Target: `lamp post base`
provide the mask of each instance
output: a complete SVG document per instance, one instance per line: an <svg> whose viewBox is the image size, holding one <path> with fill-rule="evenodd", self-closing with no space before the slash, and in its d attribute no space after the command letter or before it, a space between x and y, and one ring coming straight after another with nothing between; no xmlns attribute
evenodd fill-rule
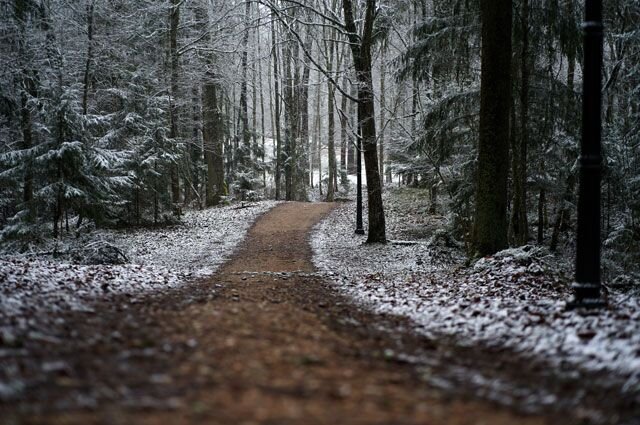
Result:
<svg viewBox="0 0 640 425"><path fill-rule="evenodd" d="M576 282L572 284L572 288L575 294L573 300L569 301L566 306L566 310L585 309L598 309L605 308L607 305L606 299L601 296L601 285L598 283L580 283Z"/></svg>
<svg viewBox="0 0 640 425"><path fill-rule="evenodd" d="M355 234L362 235L366 234L365 233L364 229L358 228L355 230Z"/></svg>

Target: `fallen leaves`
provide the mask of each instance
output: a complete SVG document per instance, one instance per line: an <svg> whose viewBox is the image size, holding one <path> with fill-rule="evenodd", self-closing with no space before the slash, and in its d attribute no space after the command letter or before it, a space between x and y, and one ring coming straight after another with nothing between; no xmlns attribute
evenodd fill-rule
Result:
<svg viewBox="0 0 640 425"><path fill-rule="evenodd" d="M606 370L612 381L626 383L620 390L640 392L640 298L610 294L610 309L599 312L595 316L565 311L565 304L570 296L570 265L543 248L530 246L506 250L478 261L471 267L461 267L465 260L464 254L447 245L423 243L377 246L367 245L352 236L352 205L343 205L316 227L312 240L315 264L338 289L358 303L380 314L391 314L410 318L414 322L416 331L429 336L449 337L461 345L487 346L522 353L557 370L573 369L596 372ZM415 209L395 205L395 192L389 191L386 199L396 215L388 221L387 232L389 237L407 237L406 223L416 223ZM422 223L429 229L443 224L437 217L433 223Z"/></svg>

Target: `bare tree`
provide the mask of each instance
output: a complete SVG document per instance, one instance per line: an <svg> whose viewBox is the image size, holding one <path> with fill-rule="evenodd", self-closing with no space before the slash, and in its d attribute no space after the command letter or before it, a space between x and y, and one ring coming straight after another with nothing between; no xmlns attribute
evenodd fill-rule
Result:
<svg viewBox="0 0 640 425"><path fill-rule="evenodd" d="M384 210L382 200L382 188L378 160L375 119L375 109L372 76L372 60L371 51L374 43L373 32L376 15L376 0L366 0L362 30L358 31L354 16L354 6L351 0L343 0L343 8L345 27L350 44L356 76L358 83L357 93L358 99L358 116L360 135L362 142L367 183L368 207L368 243L386 243L386 236Z"/></svg>

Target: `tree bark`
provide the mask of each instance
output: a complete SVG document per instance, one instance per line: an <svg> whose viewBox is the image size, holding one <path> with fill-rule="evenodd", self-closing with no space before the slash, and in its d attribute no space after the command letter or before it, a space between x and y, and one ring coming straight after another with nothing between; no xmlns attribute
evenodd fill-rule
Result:
<svg viewBox="0 0 640 425"><path fill-rule="evenodd" d="M481 0L482 38L481 79L481 98L476 195L475 204L475 219L472 240L472 244L475 256L483 256L493 254L507 246L507 191L509 152L509 117L511 90L511 44L512 0Z"/></svg>
<svg viewBox="0 0 640 425"><path fill-rule="evenodd" d="M261 157L260 155L263 178L263 185L266 189L266 169L265 164L266 146L265 123L265 115L264 96L263 83L262 62L261 59L258 63L258 86L260 101L260 112L261 144ZM260 30L257 33L257 54L260 59L261 57L261 45ZM258 26L261 26L261 20L259 15L258 20Z"/></svg>
<svg viewBox="0 0 640 425"><path fill-rule="evenodd" d="M340 157L340 170L345 177L347 173L347 156L349 140L348 133L348 114L347 110L348 104L348 98L342 94L341 99L341 109L340 116L341 134ZM347 80L346 75L343 79L343 87L347 88Z"/></svg>
<svg viewBox="0 0 640 425"><path fill-rule="evenodd" d="M322 97L320 87L320 78L319 76L316 93L315 118L314 144L313 153L313 167L317 168L319 177L318 182L319 194L323 196L322 185L322 146L321 139L322 129L321 106Z"/></svg>
<svg viewBox="0 0 640 425"><path fill-rule="evenodd" d="M375 117L375 110L373 90L371 49L373 42L373 29L376 12L376 0L366 0L366 6L362 34L358 35L353 13L352 0L343 0L343 10L347 34L349 38L358 85L358 119L361 133L367 183L368 207L368 232L367 243L386 243L386 235L384 211L382 200L382 189L378 162Z"/></svg>
<svg viewBox="0 0 640 425"><path fill-rule="evenodd" d="M326 198L326 202L334 202L335 188L334 184L336 169L335 140L335 118L334 111L335 89L332 82L328 82L327 89L328 89L327 106L327 119L328 123L327 138L328 160L328 182ZM333 73L335 44L333 40L335 36L335 31L330 31L328 44L326 52L327 62L327 73Z"/></svg>
<svg viewBox="0 0 640 425"><path fill-rule="evenodd" d="M82 105L83 115L86 115L88 111L88 98L90 79L91 64L93 57L93 48L94 12L95 0L92 0L87 6L87 55L84 72L83 81L83 90Z"/></svg>
<svg viewBox="0 0 640 425"><path fill-rule="evenodd" d="M222 107L224 103L222 90L213 69L215 59L210 55L207 59L208 70L205 74L205 81L202 86L201 92L202 138L202 146L206 167L205 206L210 207L219 204L222 196L226 195L224 154L225 132L222 114ZM199 23L200 31L206 31L206 22L209 18L206 6L202 6L197 9L196 19ZM207 43L211 43L211 36L206 36Z"/></svg>
<svg viewBox="0 0 640 425"><path fill-rule="evenodd" d="M177 108L176 99L178 91L178 77L179 59L177 49L177 36L180 18L180 0L170 0L171 5L170 10L170 41L169 52L171 65L170 80L170 95L171 99L170 112L170 132L169 137L175 141L178 135L177 120ZM180 200L180 195L179 176L177 168L177 164L172 164L170 169L171 191L172 203L177 204Z"/></svg>
<svg viewBox="0 0 640 425"><path fill-rule="evenodd" d="M284 148L283 152L284 158L285 196L285 200L289 201L293 200L295 149L295 142L297 123L297 107L294 94L295 85L295 78L292 63L293 51L294 41L290 39L286 41L283 54L283 84L285 116L285 133Z"/></svg>
<svg viewBox="0 0 640 425"><path fill-rule="evenodd" d="M20 127L22 135L22 139L21 148L26 151L33 147L32 117L29 102L30 97L35 95L36 89L35 78L29 70L26 61L26 41L25 24L27 9L27 0L15 0L14 9L18 27L19 28L18 41L19 60L25 63L21 63L20 104ZM22 184L22 199L26 208L28 221L35 219L34 212L31 205L33 198L33 184L34 176L31 155L29 155L24 168L24 174Z"/></svg>
<svg viewBox="0 0 640 425"><path fill-rule="evenodd" d="M248 79L248 52L249 30L250 8L251 2L247 1L245 4L245 30L243 35L242 44L241 66L242 78L240 88L239 110L240 116L239 123L241 127L241 136L242 144L240 148L239 164L244 172L248 171L247 162L250 157L251 147L251 132L249 127L247 77Z"/></svg>
<svg viewBox="0 0 640 425"><path fill-rule="evenodd" d="M380 117L379 126L380 130L379 138L380 142L379 149L379 172L381 176L384 176L384 166L385 144L384 135L385 137L385 126L386 116L385 117L386 100L386 41L382 42L380 57L380 93L379 97L380 109Z"/></svg>
<svg viewBox="0 0 640 425"><path fill-rule="evenodd" d="M527 243L528 239L527 196L527 189L526 185L527 177L527 160L528 138L528 130L527 128L529 103L529 78L528 57L529 9L528 0L523 0L521 14L522 39L521 62L521 68L520 115L519 126L520 134L519 143L513 153L513 173L514 193L511 222L511 226L513 233L514 242L518 245L523 245Z"/></svg>
<svg viewBox="0 0 640 425"><path fill-rule="evenodd" d="M282 160L281 143L281 128L280 119L281 115L280 106L280 76L278 66L278 43L276 37L275 20L277 19L273 15L271 24L272 40L273 63L275 102L275 126L276 138L275 143L276 147L274 180L275 188L275 199L277 200L281 199L280 186L281 188L281 164Z"/></svg>
<svg viewBox="0 0 640 425"><path fill-rule="evenodd" d="M545 213L546 192L544 188L540 188L539 192L538 207L538 216L537 239L537 243L540 245L544 242Z"/></svg>
<svg viewBox="0 0 640 425"><path fill-rule="evenodd" d="M299 138L297 154L296 196L299 201L307 201L307 188L309 184L308 174L309 166L309 93L310 65L306 56L303 56L302 62L303 70L301 78L298 87L298 98L299 124L298 128L299 134ZM309 49L312 41L312 33L308 30L305 37L305 49Z"/></svg>
<svg viewBox="0 0 640 425"><path fill-rule="evenodd" d="M353 130L348 132L347 149L347 173L352 175L356 174L357 164L357 148L356 141L353 134ZM357 128L357 114L355 102L349 102L347 114L347 125L350 125L351 130ZM357 94L353 85L352 84L350 95L357 98Z"/></svg>
<svg viewBox="0 0 640 425"><path fill-rule="evenodd" d="M222 125L219 108L218 91L217 83L211 77L209 82L204 83L202 93L203 117L203 141L207 171L206 204L207 207L218 205L222 196L225 194L224 181L223 142L223 137Z"/></svg>

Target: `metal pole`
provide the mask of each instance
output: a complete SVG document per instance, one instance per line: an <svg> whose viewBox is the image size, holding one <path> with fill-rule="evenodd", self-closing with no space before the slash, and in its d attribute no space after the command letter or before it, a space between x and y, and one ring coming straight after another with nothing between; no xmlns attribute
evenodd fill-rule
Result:
<svg viewBox="0 0 640 425"><path fill-rule="evenodd" d="M583 109L581 154L579 163L580 179L578 207L578 222L575 282L573 286L575 298L569 305L570 308L584 307L597 308L607 305L601 295L600 264L600 238L601 156L601 71L603 56L603 39L602 6L601 0L585 0L584 43Z"/></svg>
<svg viewBox="0 0 640 425"><path fill-rule="evenodd" d="M356 226L355 233L361 235L365 234L363 227L363 218L362 191L362 140L359 133L357 136L357 186L356 209Z"/></svg>

